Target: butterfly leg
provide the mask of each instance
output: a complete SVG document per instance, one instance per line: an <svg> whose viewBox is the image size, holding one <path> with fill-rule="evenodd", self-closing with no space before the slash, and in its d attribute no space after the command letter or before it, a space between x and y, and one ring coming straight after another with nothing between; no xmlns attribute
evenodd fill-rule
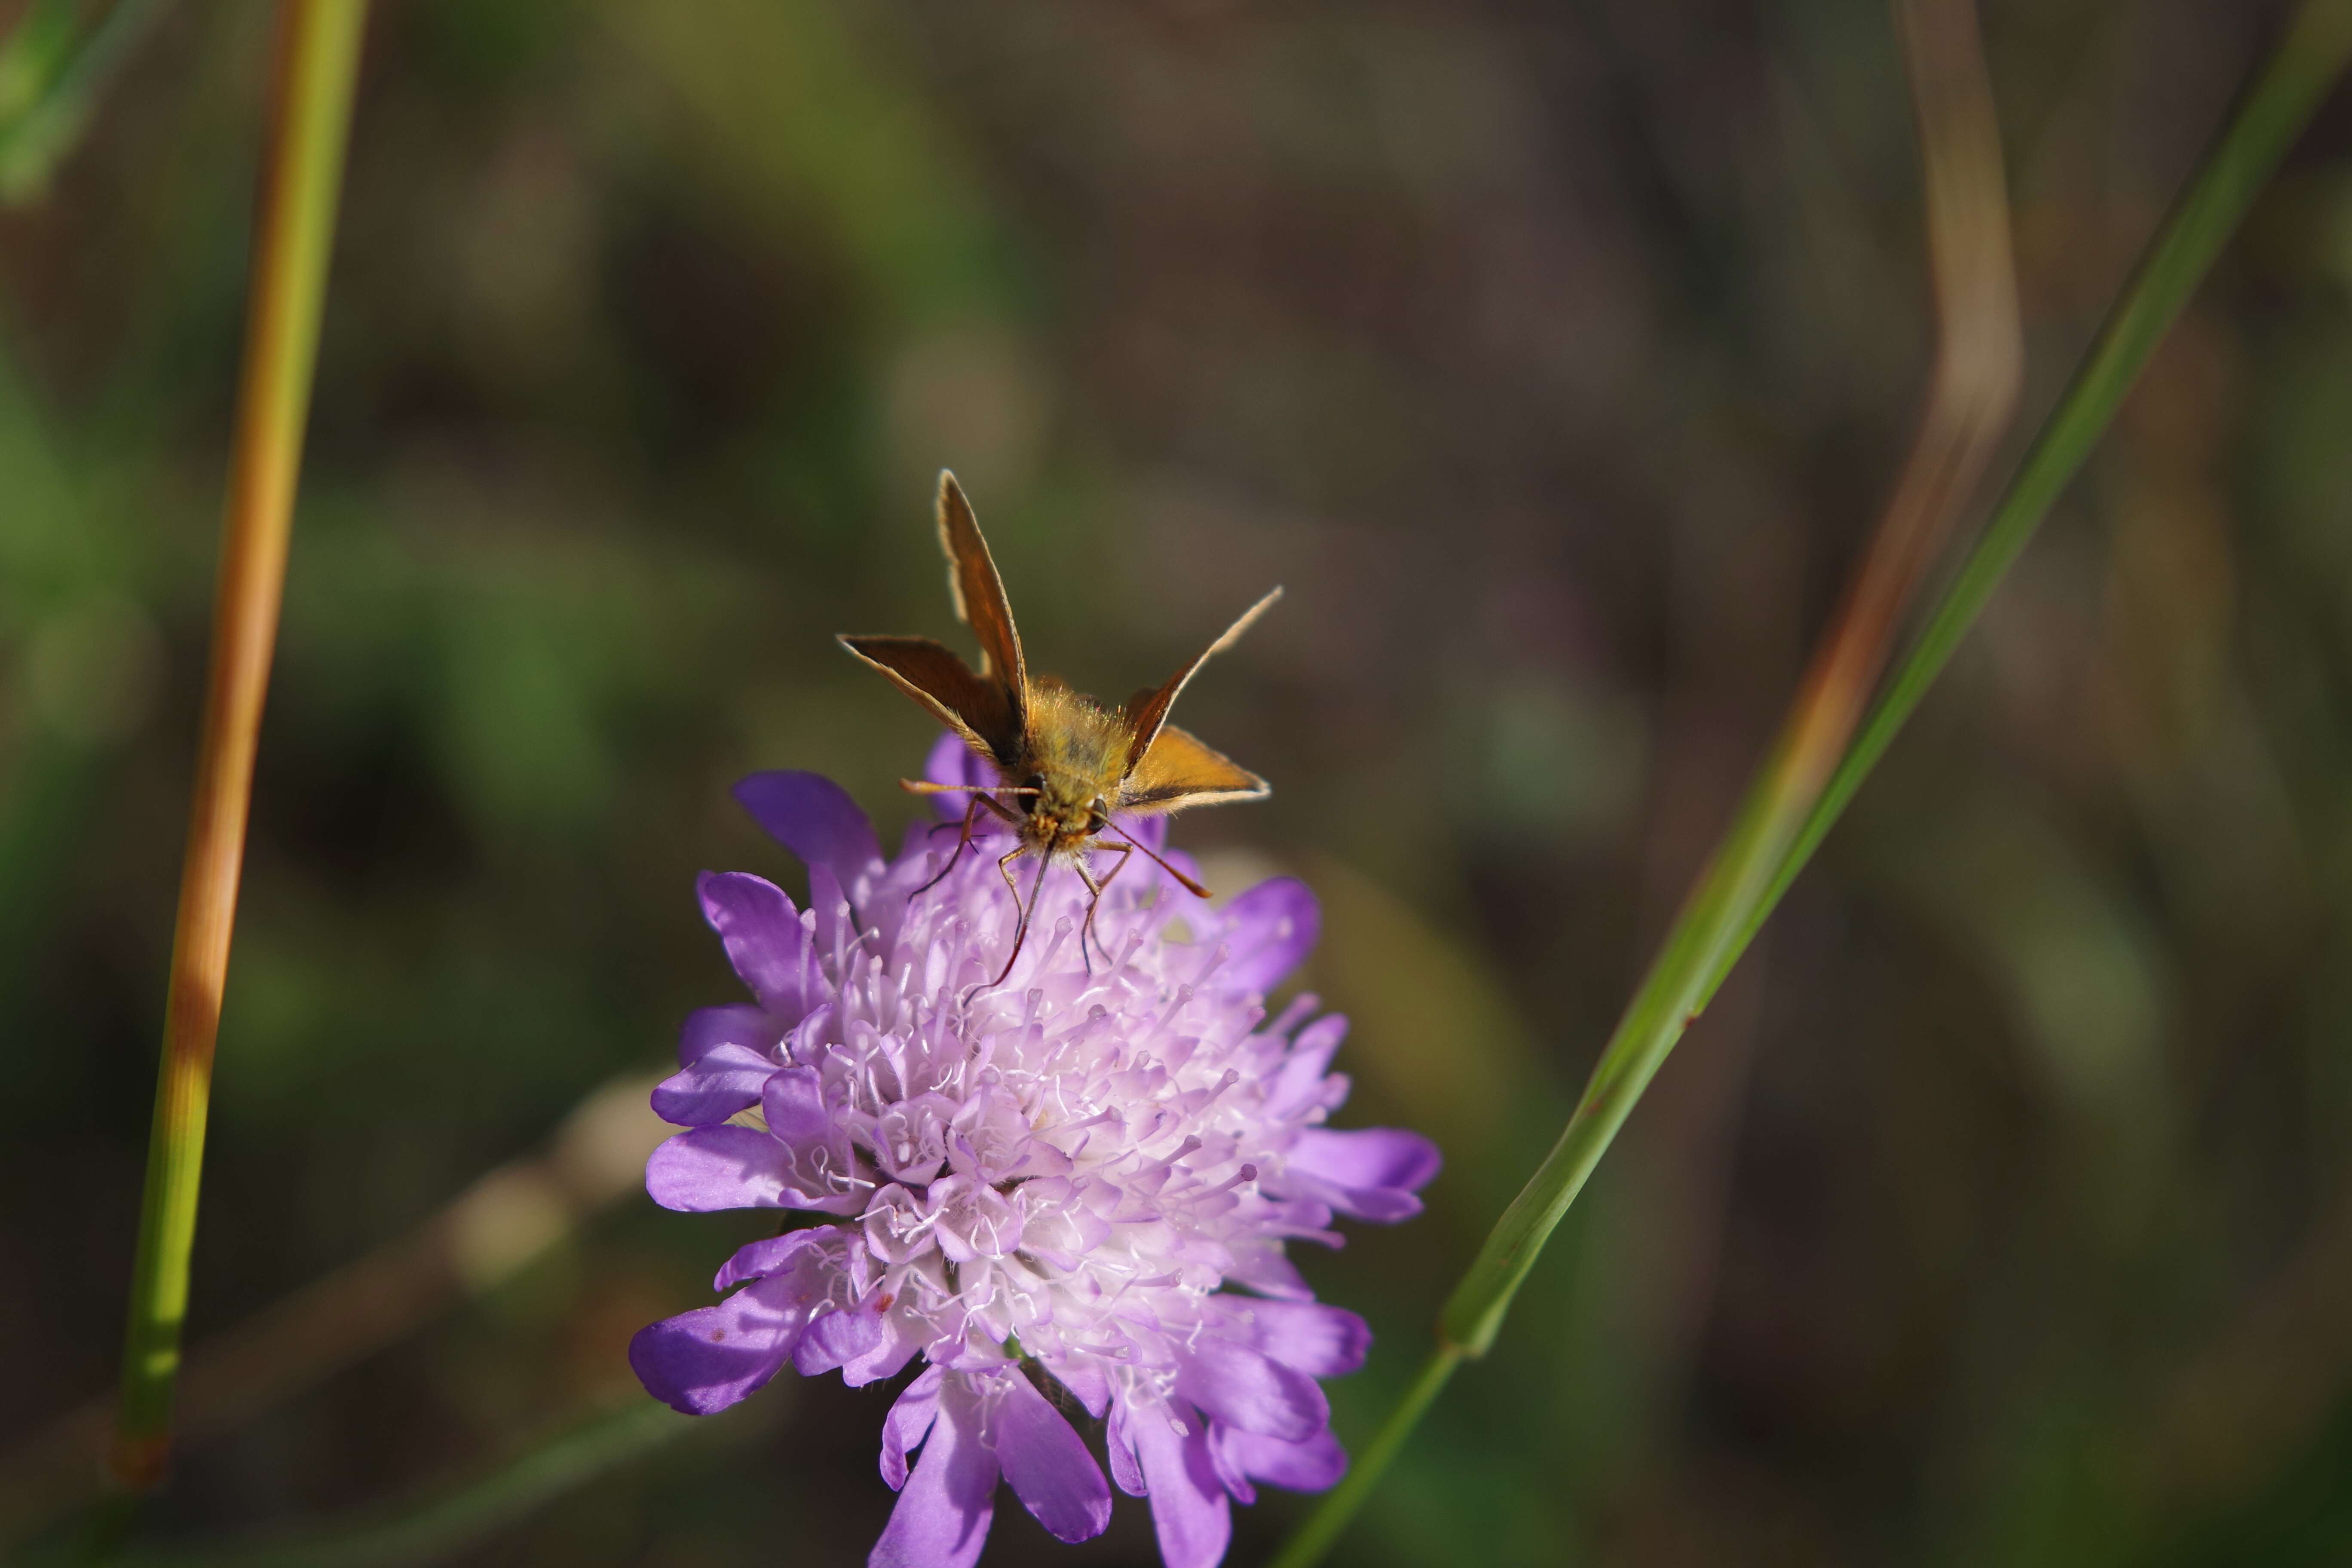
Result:
<svg viewBox="0 0 2352 1568"><path fill-rule="evenodd" d="M1021 901L1020 893L1012 873L1011 863L1025 852L1025 847L1017 846L998 860L1000 872L1013 894L1020 912L1012 950L1002 971L989 984L990 989L1002 984L1008 976L1022 950L1045 877L1051 864L1049 858L1040 857L1040 868L1025 904Z"/></svg>
<svg viewBox="0 0 2352 1568"><path fill-rule="evenodd" d="M1112 847L1118 858L1097 882L1082 856L1076 862L1079 874L1089 890L1090 899L1081 932L1081 951L1090 976L1093 973L1087 945L1089 939L1093 940L1095 947L1102 952L1108 968L1108 953L1094 932L1096 912L1105 890L1133 854L1132 844Z"/></svg>
<svg viewBox="0 0 2352 1568"><path fill-rule="evenodd" d="M980 812L985 808L1007 822L1017 825L1020 819L1013 810L986 794L975 793L971 795L961 824L958 845L944 867L928 881L908 895L909 900L942 881L960 860L961 855L972 841L972 831ZM935 832L956 825L942 823L934 827Z"/></svg>
<svg viewBox="0 0 2352 1568"><path fill-rule="evenodd" d="M960 840L944 866L930 879L908 895L909 902L944 879L959 862L963 852L971 844L973 827L984 796L974 795L970 799L961 824ZM934 833L953 825L943 823L932 828Z"/></svg>

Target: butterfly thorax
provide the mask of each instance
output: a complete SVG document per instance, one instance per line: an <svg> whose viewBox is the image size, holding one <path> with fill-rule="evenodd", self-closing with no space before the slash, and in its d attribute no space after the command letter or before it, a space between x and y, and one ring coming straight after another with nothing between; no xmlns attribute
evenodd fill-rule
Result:
<svg viewBox="0 0 2352 1568"><path fill-rule="evenodd" d="M1033 682L1028 689L1025 755L1018 765L1004 769L1006 785L1037 793L1013 796L1010 803L1025 812L1020 837L1031 848L1047 854L1076 850L1105 826L1110 804L1117 799L1133 731L1124 719L1066 688Z"/></svg>

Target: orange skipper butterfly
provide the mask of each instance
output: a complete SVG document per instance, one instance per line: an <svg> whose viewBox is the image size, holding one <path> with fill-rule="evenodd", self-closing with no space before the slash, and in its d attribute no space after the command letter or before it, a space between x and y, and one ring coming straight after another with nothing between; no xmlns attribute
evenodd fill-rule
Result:
<svg viewBox="0 0 2352 1568"><path fill-rule="evenodd" d="M914 793L970 792L958 845L935 883L960 860L983 810L1011 824L1018 841L998 866L1022 912L1000 984L1019 954L1046 869L1056 858L1072 863L1090 892L1082 951L1104 888L1139 848L1200 898L1210 893L1115 825L1113 815L1160 815L1192 805L1265 797L1268 784L1166 720L1175 700L1207 658L1231 646L1283 593L1275 588L1161 686L1139 689L1122 708L1107 708L1051 677L1031 678L1000 577L969 503L951 473L941 471L938 495L938 526L955 608L981 644L981 665L976 672L950 649L927 637L843 635L838 640L954 731L1000 774L995 788L902 781ZM1012 861L1033 853L1043 862L1025 904L1013 876ZM1086 857L1098 847L1118 858L1098 880Z"/></svg>

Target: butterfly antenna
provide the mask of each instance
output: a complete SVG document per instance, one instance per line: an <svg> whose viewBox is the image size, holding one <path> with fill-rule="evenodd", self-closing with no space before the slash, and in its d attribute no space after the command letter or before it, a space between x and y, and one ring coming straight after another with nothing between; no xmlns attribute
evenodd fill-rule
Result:
<svg viewBox="0 0 2352 1568"><path fill-rule="evenodd" d="M1123 829L1113 825L1108 830L1118 832L1125 841L1142 852L1195 896L1205 900L1213 897L1212 891L1171 864L1168 860Z"/></svg>

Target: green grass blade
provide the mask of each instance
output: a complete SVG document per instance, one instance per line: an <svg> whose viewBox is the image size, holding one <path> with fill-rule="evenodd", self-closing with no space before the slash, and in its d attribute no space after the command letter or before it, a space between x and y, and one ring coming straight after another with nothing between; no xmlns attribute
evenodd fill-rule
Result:
<svg viewBox="0 0 2352 1568"><path fill-rule="evenodd" d="M1276 1558L1271 1568L1310 1568L1330 1549L1430 1405L1435 1401L1464 1358L1461 1350L1443 1343L1436 1348L1372 1441L1355 1456L1349 1473Z"/></svg>
<svg viewBox="0 0 2352 1568"><path fill-rule="evenodd" d="M365 0L284 0L272 89L272 133L265 163L204 717L169 982L167 1013L126 1331L113 1468L123 1482L141 1489L159 1482L167 1465L194 1234L214 1056L249 810L255 752L272 656L364 19Z"/></svg>
<svg viewBox="0 0 2352 1568"><path fill-rule="evenodd" d="M164 11L166 0L118 0L78 44L71 39L71 0L38 0L0 54L0 204L16 205L36 199L47 190L56 168L79 144L105 93L133 49Z"/></svg>
<svg viewBox="0 0 2352 1568"><path fill-rule="evenodd" d="M1997 584L2109 425L2137 374L2352 56L2352 0L2315 0L2300 12L2152 241L2095 342L1995 508L1991 521L1848 745L1790 833L1778 831L1793 758L1778 746L1752 784L1724 841L1621 1020L1559 1142L1504 1215L1440 1317L1440 1351L1342 1487L1325 1500L1278 1561L1282 1568L1308 1568L1338 1538L1461 1355L1480 1355L1493 1342L1520 1282L1668 1052L1715 991L1942 668Z"/></svg>
<svg viewBox="0 0 2352 1568"><path fill-rule="evenodd" d="M49 94L73 58L74 0L33 0L21 14L5 42L0 42L0 142L5 142Z"/></svg>
<svg viewBox="0 0 2352 1568"><path fill-rule="evenodd" d="M1870 712L1734 945L1718 963L1705 991L1710 997L1940 673L2004 575L2102 437L2126 393L2252 202L2352 58L2352 3L2321 0L2305 7L2149 246L2084 358L1998 503L1984 533Z"/></svg>

